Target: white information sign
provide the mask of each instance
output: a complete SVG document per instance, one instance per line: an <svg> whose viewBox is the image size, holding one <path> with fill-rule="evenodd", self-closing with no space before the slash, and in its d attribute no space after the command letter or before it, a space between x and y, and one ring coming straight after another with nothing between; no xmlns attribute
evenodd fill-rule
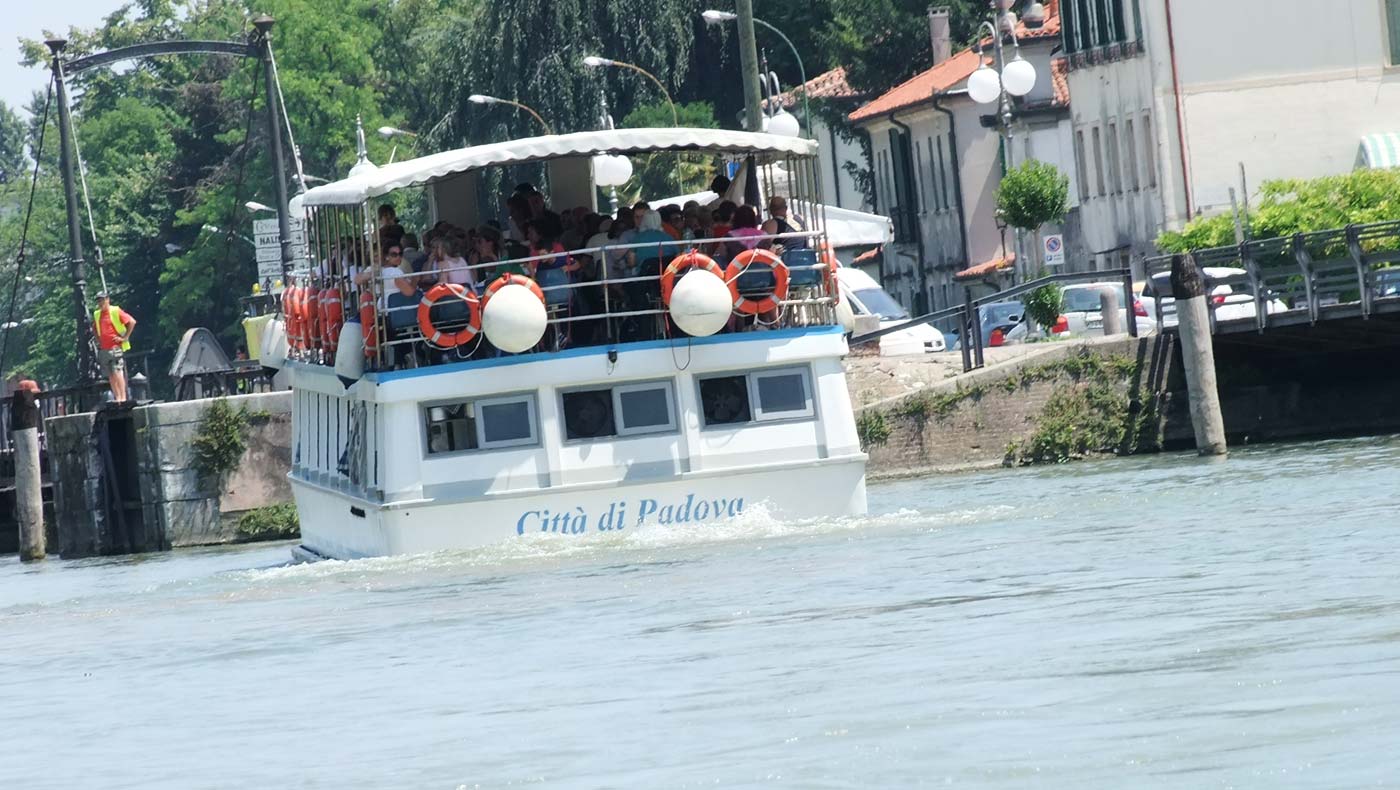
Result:
<svg viewBox="0 0 1400 790"><path fill-rule="evenodd" d="M280 243L278 222L276 218L254 220L254 234L258 267L259 280L278 279L282 277ZM291 252L294 262L306 256L306 240L303 220L294 216L290 221L292 248Z"/></svg>
<svg viewBox="0 0 1400 790"><path fill-rule="evenodd" d="M1066 258L1064 248L1063 236L1059 234L1054 234L1043 237L1044 266L1051 267L1064 265Z"/></svg>

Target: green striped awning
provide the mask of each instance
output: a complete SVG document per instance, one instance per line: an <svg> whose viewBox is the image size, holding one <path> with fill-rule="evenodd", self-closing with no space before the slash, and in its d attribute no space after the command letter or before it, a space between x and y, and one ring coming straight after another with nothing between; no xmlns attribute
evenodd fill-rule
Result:
<svg viewBox="0 0 1400 790"><path fill-rule="evenodd" d="M1379 169L1400 167L1400 133L1378 133L1361 137L1359 160L1359 166L1374 169Z"/></svg>

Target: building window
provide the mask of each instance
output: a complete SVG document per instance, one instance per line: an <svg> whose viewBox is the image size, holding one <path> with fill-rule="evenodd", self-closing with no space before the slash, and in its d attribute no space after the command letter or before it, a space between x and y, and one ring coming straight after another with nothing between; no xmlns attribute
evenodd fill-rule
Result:
<svg viewBox="0 0 1400 790"><path fill-rule="evenodd" d="M926 137L925 147L929 169L929 186L932 196L931 205L934 212L939 212L943 209L940 195L941 189L940 183L941 175L934 153L932 137Z"/></svg>
<svg viewBox="0 0 1400 790"><path fill-rule="evenodd" d="M1105 173L1101 135L1101 129L1095 126L1092 130L1092 141L1096 183L1097 188L1096 194L1101 197L1106 194Z"/></svg>
<svg viewBox="0 0 1400 790"><path fill-rule="evenodd" d="M427 405L424 410L429 455L533 445L539 443L534 395L516 395L461 402Z"/></svg>
<svg viewBox="0 0 1400 790"><path fill-rule="evenodd" d="M947 167L947 161L945 155L944 137L940 136L937 140L939 169L942 175L941 184L942 200L944 211L949 210L951 205L951 200Z"/></svg>
<svg viewBox="0 0 1400 790"><path fill-rule="evenodd" d="M928 203L925 188L925 180L923 158L922 150L915 141L912 146L915 159L915 163L914 171L917 188L917 208L921 213L927 211Z"/></svg>
<svg viewBox="0 0 1400 790"><path fill-rule="evenodd" d="M1110 188L1114 193L1119 194L1123 193L1121 161L1116 122L1110 122L1107 126L1107 151L1109 167L1109 174Z"/></svg>
<svg viewBox="0 0 1400 790"><path fill-rule="evenodd" d="M1125 120L1124 138L1126 153L1127 174L1132 191L1138 191L1141 187L1137 157L1137 143L1134 128L1134 119L1130 117Z"/></svg>
<svg viewBox="0 0 1400 790"><path fill-rule="evenodd" d="M1144 113L1141 120L1141 125L1143 140L1143 154L1146 173L1147 186L1154 189L1157 185L1157 151L1154 144L1152 121L1150 114Z"/></svg>
<svg viewBox="0 0 1400 790"><path fill-rule="evenodd" d="M1077 184L1078 188L1078 195L1081 202L1088 201L1089 195L1088 163L1083 130L1081 129L1075 132Z"/></svg>
<svg viewBox="0 0 1400 790"><path fill-rule="evenodd" d="M1126 18L1124 4L1129 0L1063 0L1061 18L1064 46L1067 53L1074 53L1128 40Z"/></svg>
<svg viewBox="0 0 1400 790"><path fill-rule="evenodd" d="M807 368L784 368L755 371L747 374L707 377L699 380L699 390L704 423L706 427L811 417L815 414L810 376Z"/></svg>

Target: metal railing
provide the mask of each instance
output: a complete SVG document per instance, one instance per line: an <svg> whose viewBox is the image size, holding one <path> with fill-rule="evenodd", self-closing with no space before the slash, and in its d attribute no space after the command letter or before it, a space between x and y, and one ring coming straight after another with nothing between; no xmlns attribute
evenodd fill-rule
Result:
<svg viewBox="0 0 1400 790"><path fill-rule="evenodd" d="M502 269L533 271L549 311L545 338L532 353L555 351L566 345L602 345L636 339L657 339L671 335L668 310L659 297L663 270L675 257L694 250L711 257L722 269L743 249L776 244L782 251L775 251L790 273L789 296L778 303L778 315L771 317L755 316L752 322L773 328L835 324L834 278L826 272L829 266L823 259L823 231L801 231L673 241L602 245L481 263L431 267L417 272L404 272L406 277L424 281L419 289L425 291L443 276L472 288L478 295ZM294 272L289 281L293 285L334 287L340 292L343 314L351 315L353 286L370 290L376 304L377 345L379 349L426 346L415 320L399 322L407 327L396 332L385 331L394 314L418 313L419 303L387 308L386 292L393 287L378 267L354 275L353 284L313 271ZM563 282L543 282L538 264L560 260L573 261L586 257L592 260L597 276L581 280L565 276ZM312 338L292 350L290 358L329 366L333 358L320 338ZM574 341L573 326L588 322L601 326L603 336ZM767 269L751 264L732 278L766 275ZM438 323L439 331L455 331L466 325L465 319ZM573 310L587 296L602 309ZM479 346L480 334L467 353L453 349L461 359L471 356Z"/></svg>
<svg viewBox="0 0 1400 790"><path fill-rule="evenodd" d="M1190 251L1205 276L1212 330L1216 330L1219 320L1252 320L1253 328L1260 333L1277 323L1317 323L1330 309L1368 319L1377 311L1378 301L1400 298L1400 255L1400 221L1387 221L1250 241L1237 245ZM1170 299L1169 273L1174 255L1160 255L1145 260L1150 292L1143 296L1154 301L1159 329L1166 328L1175 308ZM1252 304L1252 310L1239 310L1242 304ZM1387 308L1400 308L1386 301Z"/></svg>
<svg viewBox="0 0 1400 790"><path fill-rule="evenodd" d="M952 318L957 318L960 332L964 372L983 367L985 363L981 327L981 306L1016 298L1046 285L1085 282L1102 282L1115 279L1121 281L1127 302L1124 306L1126 330L1131 337L1138 337L1137 317L1133 305L1133 282L1131 269L1124 268L1088 272L1052 274L974 299L971 288L965 288L965 303L920 316L899 324L853 337L850 342L854 345L865 343L912 327Z"/></svg>

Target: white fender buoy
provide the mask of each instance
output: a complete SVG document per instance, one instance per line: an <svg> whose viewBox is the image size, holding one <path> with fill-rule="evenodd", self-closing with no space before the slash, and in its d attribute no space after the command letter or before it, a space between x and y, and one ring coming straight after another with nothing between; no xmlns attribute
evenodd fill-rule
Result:
<svg viewBox="0 0 1400 790"><path fill-rule="evenodd" d="M713 335L726 325L733 309L733 295L721 277L709 270L695 268L684 273L677 282L671 294L669 312L672 319L681 330L692 336L700 337Z"/></svg>
<svg viewBox="0 0 1400 790"><path fill-rule="evenodd" d="M288 344L285 324L283 320L274 317L264 325L260 338L260 363L265 367L280 370L285 362L288 352Z"/></svg>
<svg viewBox="0 0 1400 790"><path fill-rule="evenodd" d="M526 351L538 344L543 336L547 326L547 312L543 302L528 286L512 283L503 286L489 297L482 315L482 328L488 340L497 348L508 353L518 353Z"/></svg>
<svg viewBox="0 0 1400 790"><path fill-rule="evenodd" d="M341 327L334 365L334 369L337 376L347 388L362 377L364 365L364 343L361 325L357 322L348 322Z"/></svg>

